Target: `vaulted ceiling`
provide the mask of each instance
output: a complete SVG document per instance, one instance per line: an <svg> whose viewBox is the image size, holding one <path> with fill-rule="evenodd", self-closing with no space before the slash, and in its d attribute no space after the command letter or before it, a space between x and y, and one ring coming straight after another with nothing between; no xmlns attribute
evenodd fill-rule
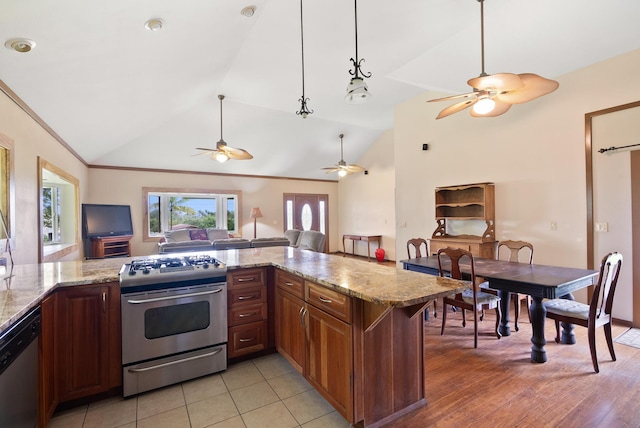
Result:
<svg viewBox="0 0 640 428"><path fill-rule="evenodd" d="M354 3L350 0L304 0L305 92L314 113L304 120L294 112L300 109L301 77L300 0L120 0L98 1L76 0L1 0L0 5L0 42L22 37L37 42L29 54L0 48L0 79L49 125L88 164L324 179L337 179L320 170L340 160L339 134L344 133L344 159L354 164L385 130L393 128L395 104L429 90L439 95L470 91L465 81L480 74L480 9L477 0L359 0L358 5L358 41L363 70L373 73L367 83L373 96L367 104L349 105L343 99L349 79L350 58L355 56ZM640 47L640 2L633 0L485 0L486 72L535 73L551 79ZM244 148L255 156L253 160L221 163L197 152L196 147L213 147L220 138L219 94L224 94L224 139L230 146ZM145 21L157 17L165 22L161 31L146 30ZM242 8L251 5L257 6L252 18L241 14ZM597 81L591 89L597 94Z"/></svg>

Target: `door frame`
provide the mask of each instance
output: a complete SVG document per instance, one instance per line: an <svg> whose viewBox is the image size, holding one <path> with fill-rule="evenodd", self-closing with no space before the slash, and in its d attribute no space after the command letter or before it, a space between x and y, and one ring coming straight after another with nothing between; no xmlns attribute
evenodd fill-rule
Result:
<svg viewBox="0 0 640 428"><path fill-rule="evenodd" d="M640 101L620 105L609 108L591 112L585 114L585 148L586 170L586 191L587 213L587 267L590 269L598 269L600 260L594 253L595 232L594 217L594 208L593 155L592 151L593 135L593 123L592 122L595 117L617 112L628 109L640 107ZM640 271L633 270L633 319L632 323L634 327L640 327L640 288L635 286L640 282ZM633 240L633 257L630 261L634 267L640 262L640 244ZM640 193L638 190L632 190L632 192ZM635 226L640 228L640 224Z"/></svg>
<svg viewBox="0 0 640 428"><path fill-rule="evenodd" d="M295 203L296 197L302 197L306 198L313 197L317 198L318 202L324 202L324 210L323 214L324 220L324 224L318 227L320 232L324 227L325 241L325 247L324 252L327 252L330 247L329 218L329 204L328 206L329 194L291 193L283 193L283 227L286 231L288 215L287 212L287 201L294 200L294 212L295 210ZM320 211L320 204L318 204L318 212ZM319 222L322 217L319 216ZM295 228L295 223L293 227Z"/></svg>

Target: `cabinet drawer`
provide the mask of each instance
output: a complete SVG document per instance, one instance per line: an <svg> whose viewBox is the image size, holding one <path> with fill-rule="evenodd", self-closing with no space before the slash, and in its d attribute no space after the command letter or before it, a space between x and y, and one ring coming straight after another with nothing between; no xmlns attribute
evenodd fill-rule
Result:
<svg viewBox="0 0 640 428"><path fill-rule="evenodd" d="M265 268L255 268L253 269L243 269L235 271L229 271L227 274L227 283L229 288L240 286L257 285L265 285Z"/></svg>
<svg viewBox="0 0 640 428"><path fill-rule="evenodd" d="M230 327L229 330L228 357L232 358L260 351L266 349L267 337L267 321L261 321L248 324L244 324L239 326Z"/></svg>
<svg viewBox="0 0 640 428"><path fill-rule="evenodd" d="M228 307L231 308L238 306L243 306L258 303L266 302L266 298L267 290L266 286L259 285L257 286L250 286L227 289L228 303Z"/></svg>
<svg viewBox="0 0 640 428"><path fill-rule="evenodd" d="M306 282L306 293L305 300L309 303L326 312L348 323L351 323L351 298L345 295L311 282Z"/></svg>
<svg viewBox="0 0 640 428"><path fill-rule="evenodd" d="M243 305L236 305L228 310L228 318L229 326L244 324L251 322L266 320L267 318L267 303L257 303L259 304Z"/></svg>
<svg viewBox="0 0 640 428"><path fill-rule="evenodd" d="M302 278L284 271L277 269L276 271L275 278L276 286L297 297L304 300L304 279Z"/></svg>

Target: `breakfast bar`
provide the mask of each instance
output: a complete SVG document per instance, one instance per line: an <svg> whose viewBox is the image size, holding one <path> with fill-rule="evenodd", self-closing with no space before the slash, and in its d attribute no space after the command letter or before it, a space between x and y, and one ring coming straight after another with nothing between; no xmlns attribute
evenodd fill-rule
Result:
<svg viewBox="0 0 640 428"><path fill-rule="evenodd" d="M304 292L300 299L304 326L308 333L305 344L307 358L300 370L313 386L352 424L363 426L382 426L416 408L425 405L423 310L431 300L463 290L467 285L462 282L325 254L288 247L271 247L207 252L227 266L228 278L246 271L263 270L269 280L269 321L279 330L299 327L281 323L279 299L271 305L279 294L279 286L288 287L291 279L302 285ZM0 331L4 330L31 308L38 306L48 296L62 289L92 287L96 284L113 284L123 263L129 262L132 258L123 258L16 266L0 291ZM344 314L333 313L322 307L328 296L336 297L346 309ZM338 337L336 327L344 327L340 350L332 340L324 340L327 336ZM346 386L346 390L333 395L335 382ZM346 364L334 364L338 359ZM276 285L278 278L285 279ZM343 377L336 379L335 372Z"/></svg>

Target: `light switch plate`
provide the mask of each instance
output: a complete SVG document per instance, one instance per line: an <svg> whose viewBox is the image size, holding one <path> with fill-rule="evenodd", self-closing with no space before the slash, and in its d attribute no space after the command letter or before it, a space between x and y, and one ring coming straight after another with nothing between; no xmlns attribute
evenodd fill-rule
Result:
<svg viewBox="0 0 640 428"><path fill-rule="evenodd" d="M608 223L604 222L600 222L595 224L595 228L596 232L607 232L608 230Z"/></svg>

